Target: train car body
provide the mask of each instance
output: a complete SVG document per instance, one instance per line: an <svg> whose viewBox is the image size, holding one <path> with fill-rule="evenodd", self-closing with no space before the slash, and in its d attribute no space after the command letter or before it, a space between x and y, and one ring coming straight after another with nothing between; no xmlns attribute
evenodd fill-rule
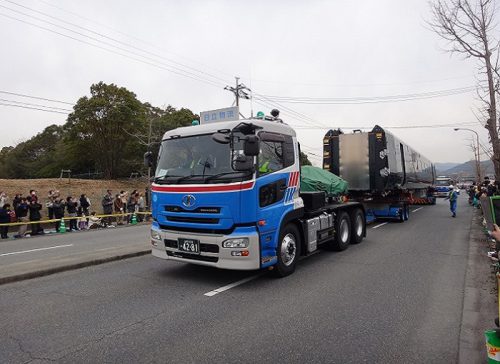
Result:
<svg viewBox="0 0 500 364"><path fill-rule="evenodd" d="M330 130L324 137L323 168L348 181L350 191L357 191L383 194L395 190L425 190L434 183L435 173L434 166L429 160L387 131L377 125L369 132L355 132L351 134L345 134L337 130Z"/></svg>
<svg viewBox="0 0 500 364"><path fill-rule="evenodd" d="M338 130L331 130L324 136L323 161L323 168L337 175L348 182L349 198L364 203L368 217L371 213L374 218L393 218L402 221L409 219L409 204L434 204L435 200L431 193L435 177L435 169L433 164L426 158L389 132L377 125L369 132L354 131L350 134L345 134Z"/></svg>

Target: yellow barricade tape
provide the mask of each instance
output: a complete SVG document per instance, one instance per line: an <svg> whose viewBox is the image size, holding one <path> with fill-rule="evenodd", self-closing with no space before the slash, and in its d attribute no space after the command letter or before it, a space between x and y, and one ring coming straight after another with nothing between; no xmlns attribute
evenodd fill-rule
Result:
<svg viewBox="0 0 500 364"><path fill-rule="evenodd" d="M95 218L114 217L122 217L136 214L137 215L141 214L142 215L151 215L151 212L136 212L134 213L113 214L91 215L87 216L83 217L84 216L68 217L64 217L60 219L53 219L33 221L20 222L8 223L0 223L0 226L15 226L31 224L41 224L58 222L62 220L86 219L91 217Z"/></svg>

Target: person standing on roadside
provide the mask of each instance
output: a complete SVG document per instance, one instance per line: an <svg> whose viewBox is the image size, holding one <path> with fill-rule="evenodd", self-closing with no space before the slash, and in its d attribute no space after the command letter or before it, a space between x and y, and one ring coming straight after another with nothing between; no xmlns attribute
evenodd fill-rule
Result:
<svg viewBox="0 0 500 364"><path fill-rule="evenodd" d="M0 208L2 208L7 202L8 198L6 193L2 191L0 193Z"/></svg>
<svg viewBox="0 0 500 364"><path fill-rule="evenodd" d="M82 194L79 200L80 215L84 214L82 215L88 216L90 215L89 210L89 209L91 205L89 198L85 195L87 194Z"/></svg>
<svg viewBox="0 0 500 364"><path fill-rule="evenodd" d="M42 205L38 203L37 199L31 199L29 206L29 219L31 222L36 221L40 221L41 219L41 215L40 210L42 209ZM31 226L31 235L37 235L43 233L43 229L41 227L39 223L32 223Z"/></svg>
<svg viewBox="0 0 500 364"><path fill-rule="evenodd" d="M457 191L453 185L452 185L448 195L448 196L445 198L449 200L450 204L450 210L452 214L452 217L456 218L457 203L459 191L458 193Z"/></svg>
<svg viewBox="0 0 500 364"><path fill-rule="evenodd" d="M10 204L6 203L4 205L0 207L0 224L7 224L11 222L11 217ZM0 235L1 239L7 239L8 237L8 232L9 226L7 225L3 225L5 226L0 226Z"/></svg>
<svg viewBox="0 0 500 364"><path fill-rule="evenodd" d="M21 194L16 194L12 202L14 210L17 210L18 205L20 204L22 199Z"/></svg>
<svg viewBox="0 0 500 364"><path fill-rule="evenodd" d="M68 213L68 217L70 217L69 224L69 230L70 232L74 230L77 231L78 229L76 216L77 218L77 209L78 203L70 196L68 196L66 200L66 208Z"/></svg>
<svg viewBox="0 0 500 364"><path fill-rule="evenodd" d="M55 190L49 190L47 198L47 201L46 206L48 210L48 218L50 219L54 219L54 207L53 209L54 200L57 198L59 198L59 191Z"/></svg>
<svg viewBox="0 0 500 364"><path fill-rule="evenodd" d="M111 215L113 212L113 199L112 192L111 190L107 190L107 192L104 196L101 202L103 209L103 213L106 215ZM111 225L111 217L107 217L103 218L104 223L108 225Z"/></svg>
<svg viewBox="0 0 500 364"><path fill-rule="evenodd" d="M122 203L124 213L125 212L127 211L128 193L128 191L122 191L124 190L120 191L120 196ZM124 219L124 223L127 223L128 225L129 219L128 215L125 214L123 218Z"/></svg>
<svg viewBox="0 0 500 364"><path fill-rule="evenodd" d="M65 205L63 201L58 197L54 199L53 205L53 209L54 219L57 219L55 226L56 232L59 232L60 230L61 219L65 218L64 217L64 213Z"/></svg>
<svg viewBox="0 0 500 364"><path fill-rule="evenodd" d="M38 198L36 190L32 190L34 189L30 190L29 197L29 202L36 201L37 203L38 199Z"/></svg>
<svg viewBox="0 0 500 364"><path fill-rule="evenodd" d="M128 220L131 221L132 216L136 211L137 199L136 195L137 191L135 189L130 195L127 201L127 206Z"/></svg>
<svg viewBox="0 0 500 364"><path fill-rule="evenodd" d="M141 222L144 220L144 214L143 214L145 211L145 200L142 193L138 193L137 196L138 196L137 200L138 212L139 212L138 217L138 221Z"/></svg>
<svg viewBox="0 0 500 364"><path fill-rule="evenodd" d="M19 222L27 222L29 221L28 216L29 207L26 198L21 198L21 200L17 206L16 210L15 208L17 218ZM15 235L16 238L20 238L25 237L28 228L27 224L23 224L19 226L19 230L17 235Z"/></svg>
<svg viewBox="0 0 500 364"><path fill-rule="evenodd" d="M120 194L116 194L115 197L113 205L115 214L117 214L116 221L117 225L123 225L123 221L124 217L123 212L124 214L124 208L122 200Z"/></svg>

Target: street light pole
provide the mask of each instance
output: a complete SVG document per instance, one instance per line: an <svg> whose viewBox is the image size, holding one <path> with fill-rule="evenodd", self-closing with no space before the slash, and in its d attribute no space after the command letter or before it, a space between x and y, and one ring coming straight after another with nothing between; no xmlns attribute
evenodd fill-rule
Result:
<svg viewBox="0 0 500 364"><path fill-rule="evenodd" d="M478 184L482 183L481 182L481 171L480 162L481 164L480 157L480 147L479 136L477 132L471 129L467 128L454 128L455 131L463 130L472 132L476 135L477 147L475 152L476 166L476 171L478 180Z"/></svg>

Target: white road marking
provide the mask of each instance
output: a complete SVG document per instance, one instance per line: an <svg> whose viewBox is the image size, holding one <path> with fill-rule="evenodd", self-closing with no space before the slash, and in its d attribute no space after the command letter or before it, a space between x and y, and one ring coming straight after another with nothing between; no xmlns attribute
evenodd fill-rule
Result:
<svg viewBox="0 0 500 364"><path fill-rule="evenodd" d="M65 247L69 247L74 245L73 244L70 244L66 245L62 245L49 247L43 248L34 249L22 251L12 252L8 253L0 254L0 258L2 256L7 256L11 255L22 254L31 252L47 250Z"/></svg>
<svg viewBox="0 0 500 364"><path fill-rule="evenodd" d="M422 207L420 207L414 210L412 210L412 212L416 212L424 208Z"/></svg>
<svg viewBox="0 0 500 364"><path fill-rule="evenodd" d="M372 229L376 229L385 225L389 223L387 222L383 222L385 223L382 223L373 227L372 228Z"/></svg>
<svg viewBox="0 0 500 364"><path fill-rule="evenodd" d="M260 274L255 275L227 285L216 289L211 291L204 294L206 296L211 297L217 294L225 291L243 284L255 279L263 274L264 273L260 273Z"/></svg>

